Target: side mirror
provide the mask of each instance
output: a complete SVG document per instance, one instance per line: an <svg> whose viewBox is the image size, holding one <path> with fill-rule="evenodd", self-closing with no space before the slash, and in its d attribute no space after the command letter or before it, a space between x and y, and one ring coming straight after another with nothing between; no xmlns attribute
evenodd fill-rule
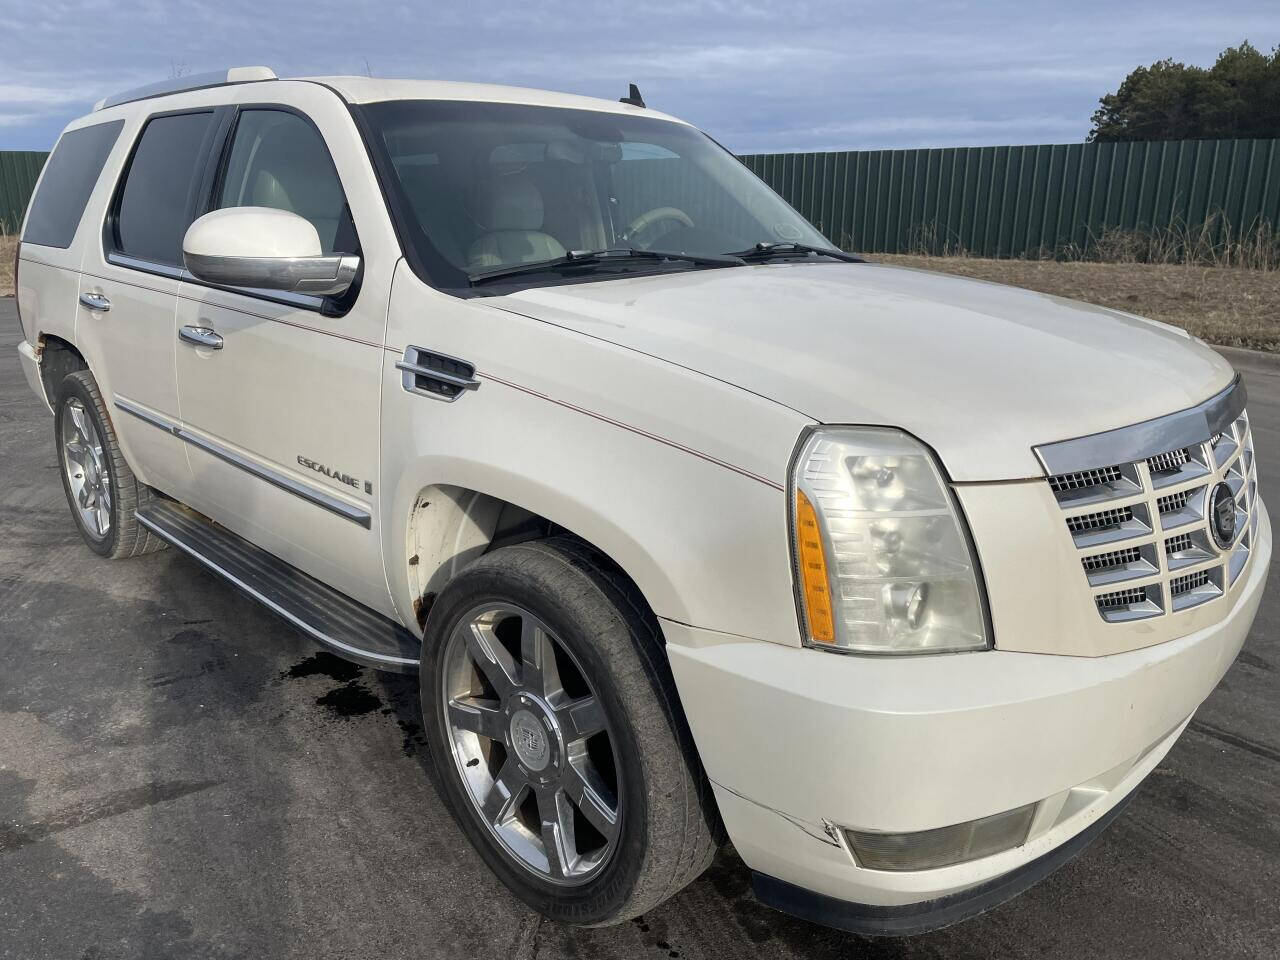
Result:
<svg viewBox="0 0 1280 960"><path fill-rule="evenodd" d="M187 270L198 279L221 285L287 291L318 296L338 296L349 289L359 268L360 258L356 256L324 256L316 229L309 221L291 212L265 207L232 207L211 212L193 221L184 238L183 251Z"/></svg>

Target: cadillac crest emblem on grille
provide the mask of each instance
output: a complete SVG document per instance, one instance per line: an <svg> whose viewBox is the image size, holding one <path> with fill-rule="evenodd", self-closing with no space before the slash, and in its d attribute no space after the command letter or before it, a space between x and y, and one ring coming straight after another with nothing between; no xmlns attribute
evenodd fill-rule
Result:
<svg viewBox="0 0 1280 960"><path fill-rule="evenodd" d="M1215 544L1223 551L1229 549L1234 540L1236 531L1236 511L1234 495L1226 482L1219 482L1212 491L1210 526Z"/></svg>

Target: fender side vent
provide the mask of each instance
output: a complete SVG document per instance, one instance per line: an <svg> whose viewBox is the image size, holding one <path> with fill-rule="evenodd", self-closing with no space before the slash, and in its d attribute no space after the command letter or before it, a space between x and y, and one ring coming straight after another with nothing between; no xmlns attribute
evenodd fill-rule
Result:
<svg viewBox="0 0 1280 960"><path fill-rule="evenodd" d="M395 364L402 373L402 386L406 391L450 402L457 399L464 391L478 389L480 382L476 377L474 365L460 359L432 352L416 346L406 348L405 358Z"/></svg>

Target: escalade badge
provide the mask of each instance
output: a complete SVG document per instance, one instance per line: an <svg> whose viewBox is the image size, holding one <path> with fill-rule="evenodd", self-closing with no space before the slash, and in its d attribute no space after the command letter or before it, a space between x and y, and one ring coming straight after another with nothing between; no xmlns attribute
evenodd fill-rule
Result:
<svg viewBox="0 0 1280 960"><path fill-rule="evenodd" d="M324 465L301 455L297 455L298 463L331 479L357 489L361 488L361 481L342 472ZM363 485L366 494L372 494L372 483L364 480Z"/></svg>
<svg viewBox="0 0 1280 960"><path fill-rule="evenodd" d="M1234 540L1236 531L1236 512L1235 497L1227 483L1219 482L1213 489L1210 502L1210 528L1216 545L1222 550L1228 550Z"/></svg>

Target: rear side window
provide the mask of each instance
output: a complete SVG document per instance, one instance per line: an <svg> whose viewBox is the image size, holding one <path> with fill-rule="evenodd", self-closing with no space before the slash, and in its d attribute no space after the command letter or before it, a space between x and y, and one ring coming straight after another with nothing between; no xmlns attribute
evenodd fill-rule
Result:
<svg viewBox="0 0 1280 960"><path fill-rule="evenodd" d="M127 256L154 263L177 266L182 263L182 240L193 214L197 192L207 153L206 141L212 135L214 112L205 112L156 117L148 122L137 145L117 201L114 223L115 250Z"/></svg>
<svg viewBox="0 0 1280 960"><path fill-rule="evenodd" d="M123 121L119 120L80 128L64 133L47 162L39 187L32 201L22 241L26 243L65 248L71 244L88 200L102 170L106 159L121 132Z"/></svg>

